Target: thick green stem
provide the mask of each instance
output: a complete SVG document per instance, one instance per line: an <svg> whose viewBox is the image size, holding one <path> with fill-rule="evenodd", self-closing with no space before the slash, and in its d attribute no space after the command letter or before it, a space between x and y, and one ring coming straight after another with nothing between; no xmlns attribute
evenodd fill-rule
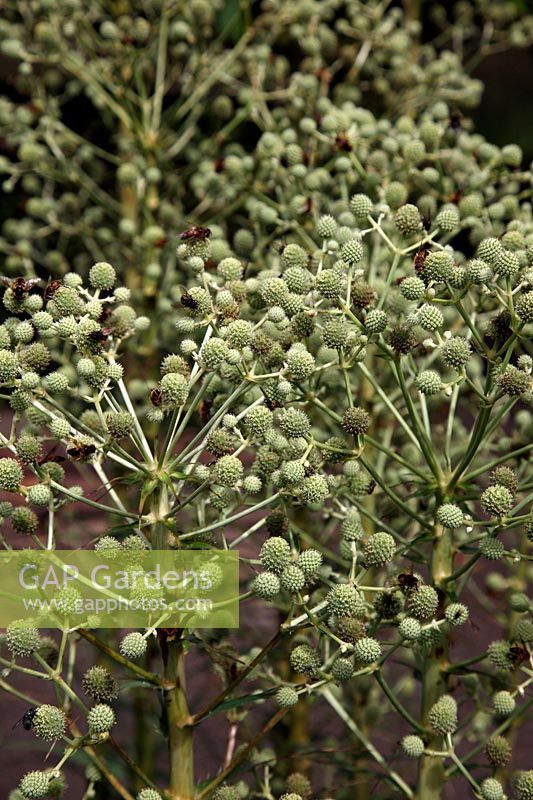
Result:
<svg viewBox="0 0 533 800"><path fill-rule="evenodd" d="M427 723L428 712L431 707L446 690L446 672L448 649L445 641L426 659L423 680L422 707L423 722ZM453 560L452 535L450 529L443 529L441 525L436 525L434 531L434 540L431 564L431 576L432 582L438 590L443 591L446 584L446 580L453 571ZM444 759L425 755L420 762L416 797L420 800L437 800L441 798L445 783L444 770ZM442 737L438 735L430 735L426 747L431 750L438 751L442 749Z"/></svg>
<svg viewBox="0 0 533 800"><path fill-rule="evenodd" d="M185 673L185 657L182 639L169 640L165 631L161 634L163 655L165 662L164 676L166 685L165 702L167 717L170 770L169 793L172 800L190 800L194 795L194 774L193 729L192 722L187 703Z"/></svg>
<svg viewBox="0 0 533 800"><path fill-rule="evenodd" d="M158 633L164 667L164 699L168 732L169 768L170 772L169 785L169 795L172 800L190 800L194 795L193 727L187 701L185 671L185 651L180 629L160 629ZM153 493L150 504L152 520L150 536L153 549L168 549L169 544L167 528L165 522L169 512L169 499L167 486L161 483Z"/></svg>

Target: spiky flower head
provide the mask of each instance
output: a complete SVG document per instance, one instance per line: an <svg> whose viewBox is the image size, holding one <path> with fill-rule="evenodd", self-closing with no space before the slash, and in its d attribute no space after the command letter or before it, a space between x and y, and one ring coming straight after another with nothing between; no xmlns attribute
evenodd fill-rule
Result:
<svg viewBox="0 0 533 800"><path fill-rule="evenodd" d="M92 707L89 711L87 718L87 722L90 733L97 734L107 733L114 725L116 721L115 713L111 706L101 703Z"/></svg>
<svg viewBox="0 0 533 800"><path fill-rule="evenodd" d="M428 722L434 731L443 735L448 734L453 734L457 727L457 704L453 697L445 693L431 708L428 713Z"/></svg>
<svg viewBox="0 0 533 800"><path fill-rule="evenodd" d="M33 729L38 737L45 740L53 740L61 737L65 731L66 725L66 718L65 713L61 709L51 705L45 704L39 707L33 719Z"/></svg>
<svg viewBox="0 0 533 800"><path fill-rule="evenodd" d="M438 522L445 527L453 529L461 527L464 523L464 515L461 509L456 505L452 503L447 503L440 506L437 511L437 518Z"/></svg>
<svg viewBox="0 0 533 800"><path fill-rule="evenodd" d="M425 749L425 745L422 739L418 736L414 734L408 734L401 739L400 746L407 757L416 759L421 757Z"/></svg>
<svg viewBox="0 0 533 800"><path fill-rule="evenodd" d="M131 632L123 638L120 644L120 651L123 656L132 660L136 660L142 657L146 651L147 647L147 643L146 640L140 632Z"/></svg>
<svg viewBox="0 0 533 800"><path fill-rule="evenodd" d="M298 701L298 695L295 689L288 686L284 686L279 689L276 693L275 698L276 705L280 708L289 708L295 705Z"/></svg>
<svg viewBox="0 0 533 800"><path fill-rule="evenodd" d="M396 552L396 544L393 537L388 533L380 531L373 534L366 542L363 549L365 562L370 566L382 566L392 560Z"/></svg>

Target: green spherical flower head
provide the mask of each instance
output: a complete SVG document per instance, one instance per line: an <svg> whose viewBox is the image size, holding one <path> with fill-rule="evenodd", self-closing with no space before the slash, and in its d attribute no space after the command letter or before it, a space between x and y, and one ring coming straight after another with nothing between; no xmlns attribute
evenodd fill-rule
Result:
<svg viewBox="0 0 533 800"><path fill-rule="evenodd" d="M512 748L506 739L502 736L497 735L488 740L485 746L485 752L492 767L499 767L506 766L511 759L512 753Z"/></svg>
<svg viewBox="0 0 533 800"><path fill-rule="evenodd" d="M424 621L431 619L435 616L438 606L438 595L435 589L431 586L422 585L410 592L407 597L406 607L409 614L419 620Z"/></svg>
<svg viewBox="0 0 533 800"><path fill-rule="evenodd" d="M360 600L357 590L352 584L338 584L331 588L326 599L328 612L337 617L350 617L356 615L359 606Z"/></svg>
<svg viewBox="0 0 533 800"><path fill-rule="evenodd" d="M488 645L487 652L488 658L496 668L504 670L510 670L513 666L513 660L510 641L502 640L495 640Z"/></svg>
<svg viewBox="0 0 533 800"><path fill-rule="evenodd" d="M272 600L281 590L280 578L273 572L266 571L256 576L252 584L251 589L255 595L265 600Z"/></svg>
<svg viewBox="0 0 533 800"><path fill-rule="evenodd" d="M287 687L282 687L276 692L275 697L275 701L276 705L280 708L289 708L294 706L298 701L298 694L292 687L286 686Z"/></svg>
<svg viewBox="0 0 533 800"><path fill-rule="evenodd" d="M188 381L183 375L176 373L168 373L162 376L160 384L163 402L170 407L176 408L185 404L189 393Z"/></svg>
<svg viewBox="0 0 533 800"><path fill-rule="evenodd" d="M517 773L514 780L514 787L517 800L533 800L533 770L528 770Z"/></svg>
<svg viewBox="0 0 533 800"><path fill-rule="evenodd" d="M236 786L224 785L217 788L213 795L213 800L241 800L241 796Z"/></svg>
<svg viewBox="0 0 533 800"><path fill-rule="evenodd" d="M17 440L15 445L18 457L24 464L30 464L40 459L42 455L42 447L37 437L30 434L22 434Z"/></svg>
<svg viewBox="0 0 533 800"><path fill-rule="evenodd" d="M365 219L368 215L372 213L373 207L373 202L366 194L354 194L350 201L350 208L352 212L357 219Z"/></svg>
<svg viewBox="0 0 533 800"><path fill-rule="evenodd" d="M507 487L499 484L495 484L486 488L481 496L480 503L482 508L486 514L492 517L503 517L511 510L513 503L513 498L511 493Z"/></svg>
<svg viewBox="0 0 533 800"><path fill-rule="evenodd" d="M364 636L355 642L353 651L355 659L360 663L364 665L368 665L378 660L381 655L381 647L378 641L371 637Z"/></svg>
<svg viewBox="0 0 533 800"><path fill-rule="evenodd" d="M39 707L33 719L33 729L38 737L45 740L53 740L61 737L65 731L66 725L66 716L62 710L54 706L45 704Z"/></svg>
<svg viewBox="0 0 533 800"><path fill-rule="evenodd" d="M93 734L100 734L108 732L116 723L115 713L111 706L104 704L98 704L91 708L87 717L87 721L89 732Z"/></svg>
<svg viewBox="0 0 533 800"><path fill-rule="evenodd" d="M433 730L441 735L452 734L457 730L457 704L452 696L445 694L430 708L428 715L428 721Z"/></svg>
<svg viewBox="0 0 533 800"><path fill-rule="evenodd" d="M19 506L13 510L11 518L13 528L19 533L27 535L30 535L36 532L38 525L38 518L32 510L24 506Z"/></svg>
<svg viewBox="0 0 533 800"><path fill-rule="evenodd" d="M283 411L280 417L279 422L280 427L284 434L291 438L306 436L309 432L311 426L309 418L304 412L299 409L291 407Z"/></svg>
<svg viewBox="0 0 533 800"><path fill-rule="evenodd" d="M360 239L355 238L347 241L341 248L341 256L344 261L351 266L352 266L359 262L363 258L364 252L363 245Z"/></svg>
<svg viewBox="0 0 533 800"><path fill-rule="evenodd" d="M412 204L405 204L396 211L394 218L394 222L397 229L404 235L409 235L418 232L422 229L422 220L417 207Z"/></svg>
<svg viewBox="0 0 533 800"><path fill-rule="evenodd" d="M327 299L336 299L342 291L342 280L339 273L332 269L323 269L316 277L315 285L317 290L321 296Z"/></svg>
<svg viewBox="0 0 533 800"><path fill-rule="evenodd" d="M493 237L488 237L490 238L483 239L478 246L477 251L477 257L491 264L495 264L503 251L502 243L497 239Z"/></svg>
<svg viewBox="0 0 533 800"><path fill-rule="evenodd" d="M502 784L497 780L493 778L485 778L480 785L480 793L483 800L501 800L504 796L504 790Z"/></svg>
<svg viewBox="0 0 533 800"><path fill-rule="evenodd" d="M515 303L515 311L520 320L524 323L533 323L533 291L529 291L528 293L522 295Z"/></svg>
<svg viewBox="0 0 533 800"><path fill-rule="evenodd" d="M243 475L244 471L242 463L237 456L230 455L223 455L216 463L213 472L213 477L216 482L223 486L230 488L235 487Z"/></svg>
<svg viewBox="0 0 533 800"><path fill-rule="evenodd" d="M461 527L464 523L464 515L461 509L457 505L450 503L446 503L439 507L437 511L437 519L440 524L447 528L455 529Z"/></svg>
<svg viewBox="0 0 533 800"><path fill-rule="evenodd" d="M328 496L330 492L328 484L325 478L321 475L317 474L313 474L304 480L301 491L302 500L306 503L312 505L322 503Z"/></svg>
<svg viewBox="0 0 533 800"><path fill-rule="evenodd" d="M389 342L394 351L398 354L406 355L414 349L418 343L417 337L411 326L398 325L390 330L389 337Z"/></svg>
<svg viewBox="0 0 533 800"><path fill-rule="evenodd" d="M316 232L319 237L326 239L330 239L334 237L337 231L337 224L333 216L325 214L319 218L316 227Z"/></svg>
<svg viewBox="0 0 533 800"><path fill-rule="evenodd" d="M399 632L403 638L409 641L415 641L419 639L421 634L421 625L419 621L412 617L405 617L401 622L398 628Z"/></svg>
<svg viewBox="0 0 533 800"><path fill-rule="evenodd" d="M503 163L510 167L518 167L521 165L523 157L523 152L519 145L513 144L508 144L503 147L501 151L501 156Z"/></svg>
<svg viewBox="0 0 533 800"><path fill-rule="evenodd" d="M427 256L424 263L423 274L429 279L436 282L440 282L448 280L452 274L454 267L454 263L452 255L445 251L432 251Z"/></svg>
<svg viewBox="0 0 533 800"><path fill-rule="evenodd" d="M120 653L125 657L129 659L134 660L141 658L146 651L147 647L146 639L138 632L133 632L126 635L122 640L120 644Z"/></svg>
<svg viewBox="0 0 533 800"><path fill-rule="evenodd" d="M293 792L301 796L305 800L309 800L313 792L311 784L308 778L301 773L295 772L288 776L285 782L285 787L288 791Z"/></svg>
<svg viewBox="0 0 533 800"><path fill-rule="evenodd" d="M116 559L122 550L120 542L114 536L105 536L97 541L94 547L95 551L103 556L107 560Z"/></svg>
<svg viewBox="0 0 533 800"><path fill-rule="evenodd" d="M335 681L341 683L350 680L354 672L354 667L352 662L348 658L338 657L332 666L331 670L331 674Z"/></svg>
<svg viewBox="0 0 533 800"><path fill-rule="evenodd" d="M291 552L289 543L280 536L272 536L263 543L260 552L260 559L263 566L274 573L279 574L289 565Z"/></svg>
<svg viewBox="0 0 533 800"><path fill-rule="evenodd" d="M532 380L530 375L509 364L498 376L498 383L502 391L512 397L518 397L530 391L532 387Z"/></svg>
<svg viewBox="0 0 533 800"><path fill-rule="evenodd" d="M105 262L98 262L91 267L89 274L89 281L91 286L96 289L103 290L108 290L114 287L116 279L116 273L114 268L109 264Z"/></svg>
<svg viewBox="0 0 533 800"><path fill-rule="evenodd" d="M315 370L316 365L314 357L308 351L292 350L287 355L287 366L291 375L293 380L299 382L304 380L311 376Z"/></svg>
<svg viewBox="0 0 533 800"><path fill-rule="evenodd" d="M51 777L49 772L37 771L33 771L26 774L22 779L19 785L19 789L22 796L27 800L38 800L47 796Z"/></svg>
<svg viewBox="0 0 533 800"><path fill-rule="evenodd" d="M359 407L349 407L344 413L342 423L343 428L346 433L353 435L363 435L368 432L371 422L371 418L367 411Z"/></svg>
<svg viewBox="0 0 533 800"><path fill-rule="evenodd" d="M385 532L375 532L368 540L365 544L363 549L365 562L369 566L382 566L389 562L393 559L396 552L396 545L393 537L389 534Z"/></svg>
<svg viewBox="0 0 533 800"><path fill-rule="evenodd" d="M157 791L150 788L146 788L142 790L137 794L137 800L162 800L161 794Z"/></svg>
<svg viewBox="0 0 533 800"><path fill-rule="evenodd" d="M434 370L425 370L416 375L415 382L416 387L421 394L428 396L434 395L440 392L442 389L443 384L439 373Z"/></svg>
<svg viewBox="0 0 533 800"><path fill-rule="evenodd" d="M292 594L296 594L304 588L306 579L304 574L300 568L297 565L289 564L283 571L280 576L280 583L282 588Z"/></svg>
<svg viewBox="0 0 533 800"><path fill-rule="evenodd" d="M531 606L530 599L526 594L517 592L510 595L509 600L509 604L510 608L519 613L525 613L529 611Z"/></svg>
<svg viewBox="0 0 533 800"><path fill-rule="evenodd" d="M272 427L273 421L273 414L269 409L262 405L250 409L246 414L245 419L245 424L251 432L258 436L262 436Z"/></svg>
<svg viewBox="0 0 533 800"><path fill-rule="evenodd" d="M13 655L18 656L29 656L39 648L40 644L40 638L38 630L26 620L16 620L8 625L6 631L6 646Z"/></svg>
<svg viewBox="0 0 533 800"><path fill-rule="evenodd" d="M500 275L504 277L512 277L520 270L520 261L516 253L509 250L503 249L501 253L495 261L494 266L495 271Z"/></svg>
<svg viewBox="0 0 533 800"><path fill-rule="evenodd" d="M528 645L533 644L533 623L531 620L526 618L518 621L514 627L512 634L512 638L517 642L522 642Z"/></svg>
<svg viewBox="0 0 533 800"><path fill-rule="evenodd" d="M45 376L43 382L46 389L50 394L62 394L68 389L69 383L68 377L64 374L59 372L52 372Z"/></svg>
<svg viewBox="0 0 533 800"><path fill-rule="evenodd" d="M425 745L422 739L418 735L410 734L403 737L400 743L402 749L406 756L416 759L421 757L425 749Z"/></svg>
<svg viewBox="0 0 533 800"><path fill-rule="evenodd" d="M456 627L465 624L469 617L469 610L464 604L458 603L452 603L445 609L445 618L449 624Z"/></svg>
<svg viewBox="0 0 533 800"><path fill-rule="evenodd" d="M408 195L408 191L404 184L397 181L391 181L385 189L384 196L385 202L394 209L397 209L405 203ZM412 205L411 208L415 208Z"/></svg>
<svg viewBox="0 0 533 800"><path fill-rule="evenodd" d="M387 315L382 309L370 309L366 315L364 322L366 330L371 334L377 334L382 332L386 329L388 321Z"/></svg>
<svg viewBox="0 0 533 800"><path fill-rule="evenodd" d="M36 484L28 488L27 495L27 502L42 507L48 506L52 498L52 493L50 487L46 484Z"/></svg>
<svg viewBox="0 0 533 800"><path fill-rule="evenodd" d="M425 303L418 309L417 316L417 321L420 326L426 330L430 331L434 331L443 326L444 322L443 315L439 308L429 303Z"/></svg>
<svg viewBox="0 0 533 800"><path fill-rule="evenodd" d="M83 677L82 684L85 693L93 700L98 702L109 701L116 698L118 693L118 683L106 668L98 665L89 668Z"/></svg>
<svg viewBox="0 0 533 800"><path fill-rule="evenodd" d="M499 484L505 486L512 494L516 493L518 486L518 480L516 472L508 466L498 466L491 472L490 479L491 484Z"/></svg>
<svg viewBox="0 0 533 800"><path fill-rule="evenodd" d="M447 205L437 214L435 221L436 225L444 232L450 232L455 230L458 228L460 220L460 215L457 207L451 205Z"/></svg>
<svg viewBox="0 0 533 800"><path fill-rule="evenodd" d="M308 577L315 575L321 567L323 560L322 552L314 549L310 548L301 552L298 557L298 566L307 578Z"/></svg>
<svg viewBox="0 0 533 800"><path fill-rule="evenodd" d="M243 488L246 493L251 494L258 494L261 490L263 485L261 480L258 476L250 475L244 478L243 483Z"/></svg>
<svg viewBox="0 0 533 800"><path fill-rule="evenodd" d="M287 461L283 466L281 472L284 485L291 486L298 486L302 484L306 476L305 468L302 462L298 460L291 461Z"/></svg>
<svg viewBox="0 0 533 800"><path fill-rule="evenodd" d="M120 411L115 413L111 413L107 415L106 420L107 427L110 434L113 439L121 439L128 435L133 431L134 425L134 421L132 415L128 412L124 411Z"/></svg>
<svg viewBox="0 0 533 800"><path fill-rule="evenodd" d="M400 293L404 298L410 301L416 301L422 299L425 295L426 291L426 287L423 281L419 278L415 276L410 276L402 280L399 287Z"/></svg>
<svg viewBox="0 0 533 800"><path fill-rule="evenodd" d="M290 658L290 664L294 671L311 675L315 674L319 668L321 662L318 654L309 644L302 644L297 646L291 651Z"/></svg>
<svg viewBox="0 0 533 800"><path fill-rule="evenodd" d="M288 243L283 249L281 256L282 263L286 266L297 266L302 267L307 264L308 256L307 252L299 245L295 243Z"/></svg>
<svg viewBox="0 0 533 800"><path fill-rule="evenodd" d="M10 351L5 349L0 349L0 382L7 384L15 380L18 373L18 363L15 354Z"/></svg>
<svg viewBox="0 0 533 800"><path fill-rule="evenodd" d="M503 556L505 552L505 547L502 541L497 536L491 535L487 535L482 541L479 547L481 555L488 560L497 560Z"/></svg>
<svg viewBox="0 0 533 800"><path fill-rule="evenodd" d="M462 337L453 337L444 342L441 348L441 354L442 360L445 365L458 371L462 369L468 362L472 354L471 346L468 340Z"/></svg>
<svg viewBox="0 0 533 800"><path fill-rule="evenodd" d="M11 458L2 458L0 461L0 489L7 492L18 492L23 478L23 472L18 462Z"/></svg>

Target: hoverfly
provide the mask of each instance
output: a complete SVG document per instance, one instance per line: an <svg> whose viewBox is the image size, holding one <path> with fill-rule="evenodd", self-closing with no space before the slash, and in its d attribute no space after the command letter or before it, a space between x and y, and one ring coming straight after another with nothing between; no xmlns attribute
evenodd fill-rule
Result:
<svg viewBox="0 0 533 800"><path fill-rule="evenodd" d="M58 289L62 286L62 282L58 280L51 280L47 285L44 290L43 296L46 301L51 300L54 296Z"/></svg>
<svg viewBox="0 0 533 800"><path fill-rule="evenodd" d="M67 454L73 461L84 461L89 459L96 452L96 448L95 444L76 441L72 441L71 445L67 449Z"/></svg>
<svg viewBox="0 0 533 800"><path fill-rule="evenodd" d="M190 295L188 291L185 290L181 296L180 301L182 305L186 308L193 310L198 309L199 304L197 300L196 300Z"/></svg>
<svg viewBox="0 0 533 800"><path fill-rule="evenodd" d="M106 342L108 338L112 333L112 328L102 328L91 332L88 334L88 338L94 343L101 344Z"/></svg>
<svg viewBox="0 0 533 800"><path fill-rule="evenodd" d="M159 407L162 405L163 399L161 388L155 387L150 390L149 397L150 401L154 407Z"/></svg>
<svg viewBox="0 0 533 800"><path fill-rule="evenodd" d="M413 262L414 264L415 270L417 273L423 271L426 259L429 252L427 245L422 245L415 254Z"/></svg>
<svg viewBox="0 0 533 800"><path fill-rule="evenodd" d="M40 279L36 278L32 279L27 279L23 277L17 277L13 279L3 276L0 279L0 280L4 286L11 289L16 300L20 302L24 299L31 290L33 288L38 284Z"/></svg>
<svg viewBox="0 0 533 800"><path fill-rule="evenodd" d="M13 725L12 729L16 728L21 724L26 731L30 731L33 725L34 718L37 712L37 707L30 707L17 722Z"/></svg>
<svg viewBox="0 0 533 800"><path fill-rule="evenodd" d="M397 580L398 587L405 593L418 588L420 581L419 577L413 573L413 568L412 566L409 572L401 573L398 575Z"/></svg>
<svg viewBox="0 0 533 800"><path fill-rule="evenodd" d="M180 239L183 241L191 240L192 239L204 241L211 236L211 229L204 227L195 225L191 225L187 230L180 233Z"/></svg>

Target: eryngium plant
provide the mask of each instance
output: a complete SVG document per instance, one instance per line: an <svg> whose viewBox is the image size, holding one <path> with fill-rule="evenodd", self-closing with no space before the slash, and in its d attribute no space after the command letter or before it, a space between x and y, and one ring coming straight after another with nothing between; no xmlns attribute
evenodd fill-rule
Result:
<svg viewBox="0 0 533 800"><path fill-rule="evenodd" d="M372 176L399 179L389 162L403 147L384 125L407 116L411 120L440 100L443 120L478 105L483 85L471 73L482 57L509 47L527 47L533 40L533 18L519 13L517 4L484 0L453 5L372 2L327 0L266 1L259 3L153 0L102 3L73 0L6 0L0 26L0 49L6 86L0 101L1 171L4 191L8 194L0 242L9 273L60 277L73 268L85 275L93 261L111 261L150 309L175 286L173 241L186 221L222 224L223 234L232 233L248 215L247 201L264 194L276 202L288 173L294 197L285 194L285 216L301 216L314 193L336 185L337 159L357 144L359 159L370 144ZM410 169L423 163L431 172L415 181L415 191L423 195L438 182L437 166L416 148L408 154ZM243 236L235 245L246 256L248 244ZM365 116L351 114L353 103L366 109ZM374 140L377 133L385 136L384 148ZM318 136L311 136L310 123L316 122Z"/></svg>
<svg viewBox="0 0 533 800"><path fill-rule="evenodd" d="M204 631L160 629L130 632L121 638L65 627L58 639L16 622L5 632L2 688L38 709L28 724L38 738L63 742L65 752L45 768L37 758L12 798L59 797L64 790L62 768L69 759L88 761L86 798L106 780L122 798L156 799L326 796L400 796L430 800L444 796L447 781L457 781L461 794L491 800L511 791L520 800L533 796L533 772L512 756L516 735L531 705L533 624L527 595L529 544L533 538L529 460L531 445L533 285L533 223L528 196L531 173L520 170L521 152L513 146L492 153L499 180L492 194L499 214L486 207L482 191L465 189L464 205L444 204L431 222L397 185L386 204L377 181L373 192L341 195L331 206L319 196L305 223L293 222L290 236L246 263L233 256L213 260L209 230L195 226L179 241L178 259L189 276L174 317L174 348L162 356L159 382L148 387L124 379L120 356L125 342L154 322L136 314L110 263L92 266L86 287L75 273L45 288L19 279L4 291L7 320L0 328L0 376L12 428L1 436L6 456L0 460L0 488L10 495L2 507L5 548L17 532L42 549L73 543L61 523L71 502L84 503L106 515L106 535L79 545L127 555L128 549L213 547L242 550L242 633L217 638ZM157 689L163 711L149 706L153 725L143 725L143 746L150 754L166 737L169 765L163 776L114 735L119 686L124 692ZM215 717L227 745L221 765L193 762L205 720ZM326 784L312 770L306 754L326 743L307 726L333 716ZM221 683L191 704L185 673L192 657L197 670L213 667ZM477 230L498 230L498 236L457 237L467 200L476 204ZM96 495L72 483L68 461L99 480ZM56 704L40 701L39 680L56 686ZM105 661L86 670L88 646L98 649ZM35 678L35 691L18 689L18 675ZM289 774L282 761L287 755L299 771ZM291 738L277 732L288 724Z"/></svg>

